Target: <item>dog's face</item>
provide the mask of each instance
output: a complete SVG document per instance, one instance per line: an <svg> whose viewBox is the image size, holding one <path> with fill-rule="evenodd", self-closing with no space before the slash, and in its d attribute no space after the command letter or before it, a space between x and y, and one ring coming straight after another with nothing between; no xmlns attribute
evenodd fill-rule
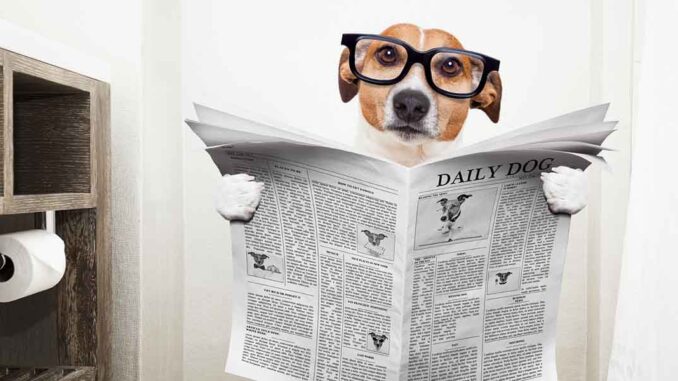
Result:
<svg viewBox="0 0 678 381"><path fill-rule="evenodd" d="M365 119L373 128L395 136L405 144L420 144L430 141L452 141L459 135L470 108L481 108L494 122L498 121L501 97L501 82L498 72L491 72L481 93L471 99L456 99L445 96L434 91L426 81L424 68L417 64L413 65L405 78L394 85L375 85L358 81L350 69L348 61L349 53L346 48L341 56L339 67L339 86L342 99L346 102L358 95L361 111ZM444 31L436 29L424 30L412 24L396 24L386 29L381 35L400 39L421 52L438 47L463 49L462 44L452 35ZM383 64L384 47L374 43L360 52L356 52L356 66L360 67L361 72L379 78L378 71L391 70ZM466 82L470 87L474 77L479 75L477 65L467 59L462 59L458 64L457 75L446 80L459 82L458 88L463 88ZM387 48L391 54L398 54L397 48Z"/></svg>
<svg viewBox="0 0 678 381"><path fill-rule="evenodd" d="M473 195L464 194L460 194L456 199L452 199L442 198L438 202L441 206L440 210L442 213L440 220L443 226L446 226L454 221L460 215L461 211L461 205L469 198Z"/></svg>
<svg viewBox="0 0 678 381"><path fill-rule="evenodd" d="M513 273L511 272L499 272L501 273L496 273L497 279L499 284L503 285L507 283L508 279L508 277Z"/></svg>
<svg viewBox="0 0 678 381"><path fill-rule="evenodd" d="M373 341L374 345L377 350L380 350L384 342L387 338L387 336L382 334L383 335L379 335L374 333L370 333L370 335Z"/></svg>
<svg viewBox="0 0 678 381"><path fill-rule="evenodd" d="M381 233L373 233L368 230L362 230L363 233L368 237L368 241L374 246L379 246L382 240L387 237L385 234Z"/></svg>
<svg viewBox="0 0 678 381"><path fill-rule="evenodd" d="M254 260L255 264L260 265L258 266L263 266L265 259L267 259L269 257L265 254L260 254L253 252L248 252L248 253Z"/></svg>

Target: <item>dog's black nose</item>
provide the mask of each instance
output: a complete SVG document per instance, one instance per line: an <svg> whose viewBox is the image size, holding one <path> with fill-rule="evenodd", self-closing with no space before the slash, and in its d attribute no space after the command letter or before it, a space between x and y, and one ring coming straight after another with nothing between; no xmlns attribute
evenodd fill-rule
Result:
<svg viewBox="0 0 678 381"><path fill-rule="evenodd" d="M396 115L402 120L406 122L416 122L422 119L427 113L430 106L430 102L427 96L420 91L412 90L403 90L394 96L393 101L393 105Z"/></svg>

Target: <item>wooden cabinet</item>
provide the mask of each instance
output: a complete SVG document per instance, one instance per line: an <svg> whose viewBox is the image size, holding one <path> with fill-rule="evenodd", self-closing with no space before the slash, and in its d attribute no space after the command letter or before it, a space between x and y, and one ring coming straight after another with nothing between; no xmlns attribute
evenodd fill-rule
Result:
<svg viewBox="0 0 678 381"><path fill-rule="evenodd" d="M0 49L0 127L0 233L45 227L46 211L55 211L55 232L65 241L67 265L64 277L56 288L10 303L0 304L0 379L43 380L92 380L109 380L110 345L111 265L110 217L110 93L109 84L20 55Z"/></svg>

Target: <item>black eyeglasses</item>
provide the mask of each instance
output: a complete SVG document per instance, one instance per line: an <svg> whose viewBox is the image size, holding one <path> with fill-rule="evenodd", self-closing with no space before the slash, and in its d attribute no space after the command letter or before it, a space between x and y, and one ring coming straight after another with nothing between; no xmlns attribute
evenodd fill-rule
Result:
<svg viewBox="0 0 678 381"><path fill-rule="evenodd" d="M418 63L424 67L427 81L432 88L439 93L452 98L470 98L481 92L490 72L499 70L500 61L488 56L478 53L464 50L447 48L435 48L424 52L420 52L401 40L380 35L358 34L343 34L341 43L349 49L349 66L354 75L359 79L368 83L379 85L390 85L401 81L408 73L413 64Z"/></svg>

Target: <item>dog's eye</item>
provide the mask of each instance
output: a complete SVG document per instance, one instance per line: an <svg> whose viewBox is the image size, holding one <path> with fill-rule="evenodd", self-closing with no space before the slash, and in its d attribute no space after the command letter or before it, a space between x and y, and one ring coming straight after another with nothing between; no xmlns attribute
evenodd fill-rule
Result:
<svg viewBox="0 0 678 381"><path fill-rule="evenodd" d="M387 66L395 64L398 58L398 53L396 49L392 46L387 46L382 47L378 49L375 55L379 63L385 66Z"/></svg>
<svg viewBox="0 0 678 381"><path fill-rule="evenodd" d="M458 59L453 57L449 57L442 61L440 68L442 73L449 76L454 76L458 75L461 71L461 65Z"/></svg>

